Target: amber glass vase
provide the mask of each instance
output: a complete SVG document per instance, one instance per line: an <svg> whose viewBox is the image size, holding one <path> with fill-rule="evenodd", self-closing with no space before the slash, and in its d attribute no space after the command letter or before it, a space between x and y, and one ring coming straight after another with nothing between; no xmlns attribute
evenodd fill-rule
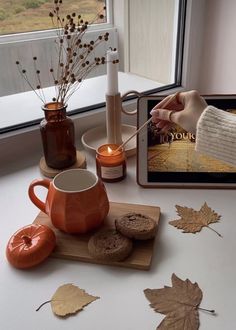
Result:
<svg viewBox="0 0 236 330"><path fill-rule="evenodd" d="M63 169L72 166L76 161L76 152L75 143L74 126L73 122L66 114L66 110L67 106L59 102L52 102L45 104L42 108L44 111L45 118L41 121L40 126L40 130L42 139L44 155L46 164L50 167L56 169Z"/></svg>

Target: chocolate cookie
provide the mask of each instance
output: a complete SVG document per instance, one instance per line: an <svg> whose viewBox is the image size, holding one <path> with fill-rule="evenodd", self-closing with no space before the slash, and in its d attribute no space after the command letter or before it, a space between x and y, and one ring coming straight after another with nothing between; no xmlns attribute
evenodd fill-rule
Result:
<svg viewBox="0 0 236 330"><path fill-rule="evenodd" d="M156 221L148 216L141 214L133 212L125 214L116 220L115 219L115 224L117 231L118 231L122 234L130 238L133 238L139 240L145 240L153 238L156 234L157 230L157 225Z"/></svg>
<svg viewBox="0 0 236 330"><path fill-rule="evenodd" d="M132 250L133 245L131 240L115 230L116 229L105 229L100 231L95 234L89 239L88 246L89 253L95 258L106 261L119 261L123 260L128 257Z"/></svg>

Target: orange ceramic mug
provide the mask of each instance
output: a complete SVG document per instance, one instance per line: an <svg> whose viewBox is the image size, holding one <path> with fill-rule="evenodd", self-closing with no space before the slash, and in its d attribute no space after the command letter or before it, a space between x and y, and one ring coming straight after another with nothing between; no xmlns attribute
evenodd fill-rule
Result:
<svg viewBox="0 0 236 330"><path fill-rule="evenodd" d="M57 228L68 233L85 233L95 228L100 226L108 213L109 209L109 203L105 187L101 180L97 176L97 175L85 169L72 169L58 173L52 181L48 179L36 179L30 184L28 192L31 200L36 206L50 217L53 225ZM41 201L36 195L34 189L37 186L42 186L48 189L48 193L46 198L46 202Z"/></svg>

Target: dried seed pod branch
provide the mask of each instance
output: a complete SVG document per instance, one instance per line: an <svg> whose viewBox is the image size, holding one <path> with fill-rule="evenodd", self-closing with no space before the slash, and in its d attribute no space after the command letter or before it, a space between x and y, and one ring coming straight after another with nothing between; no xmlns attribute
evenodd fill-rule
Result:
<svg viewBox="0 0 236 330"><path fill-rule="evenodd" d="M107 8L103 7L102 11L98 12L90 22L84 20L81 14L71 13L62 18L61 9L63 2L62 0L54 0L52 11L50 11L49 16L51 18L52 26L55 30L56 35L55 44L55 49L57 56L56 61L49 66L49 76L55 88L55 96L52 100L65 104L80 86L82 82L88 75L92 71L99 65L104 65L106 62L105 57L94 57L95 50L100 44L109 41L109 33L107 32L98 36L95 40L83 40L85 39L88 26L104 18L103 11ZM33 56L33 69L35 74L36 86L30 82L26 70L23 70L19 61L16 62L20 73L30 87L44 104L46 102L43 90L43 83L41 77L41 72L37 63L37 57Z"/></svg>
<svg viewBox="0 0 236 330"><path fill-rule="evenodd" d="M28 78L26 69L23 69L21 63L18 61L16 61L17 68L19 73L23 79L24 79L29 86L34 92L41 101L44 102L44 101L39 92L36 91L36 87L35 89L34 86L33 86Z"/></svg>

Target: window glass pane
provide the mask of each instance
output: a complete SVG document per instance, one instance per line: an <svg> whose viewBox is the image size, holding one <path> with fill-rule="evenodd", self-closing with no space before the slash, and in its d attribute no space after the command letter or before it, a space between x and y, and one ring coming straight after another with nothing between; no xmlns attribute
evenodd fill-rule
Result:
<svg viewBox="0 0 236 330"><path fill-rule="evenodd" d="M129 56L126 67L129 72L149 79L158 82L164 86L176 83L176 75L177 53L182 46L178 43L181 31L180 32L181 25L180 17L183 7L184 1L178 0L149 0L144 3L143 0L129 0L129 48L128 46Z"/></svg>
<svg viewBox="0 0 236 330"><path fill-rule="evenodd" d="M41 30L51 29L53 27L49 16L49 12L52 11L54 0L0 0L0 35ZM75 12L82 15L84 19L90 22L94 20L98 12L102 11L106 1L104 0L63 0L60 9L61 16ZM96 21L93 23L102 23L106 22L105 17L103 20Z"/></svg>

